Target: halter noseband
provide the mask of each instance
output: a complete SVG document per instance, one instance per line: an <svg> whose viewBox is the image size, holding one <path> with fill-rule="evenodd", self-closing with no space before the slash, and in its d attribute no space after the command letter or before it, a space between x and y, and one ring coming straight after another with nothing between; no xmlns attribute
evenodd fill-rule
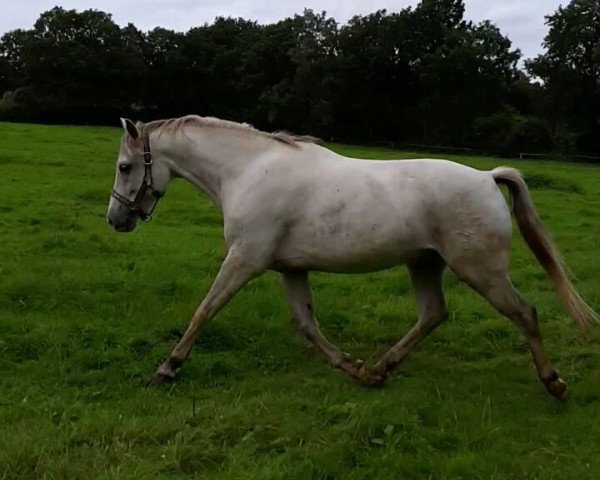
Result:
<svg viewBox="0 0 600 480"><path fill-rule="evenodd" d="M131 211L139 216L142 221L147 221L151 220L151 215L163 193L153 188L152 167L152 154L150 150L149 139L147 131L142 133L144 153L143 151L144 175L142 183L133 201L120 194L114 188L111 193L111 196L124 205ZM150 190L154 198L156 199L149 211L144 211L140 205L145 195L147 190Z"/></svg>

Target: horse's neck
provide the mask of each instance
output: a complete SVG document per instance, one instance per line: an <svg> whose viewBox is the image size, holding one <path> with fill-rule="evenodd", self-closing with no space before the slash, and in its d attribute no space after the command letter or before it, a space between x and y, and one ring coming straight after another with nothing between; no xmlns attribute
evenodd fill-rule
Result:
<svg viewBox="0 0 600 480"><path fill-rule="evenodd" d="M233 135L226 130L214 129L190 129L183 133L174 135L164 143L166 153L173 163L170 167L176 175L184 178L201 190L220 208L223 204L224 187L252 164L253 159L261 155L261 145L257 145L251 137Z"/></svg>

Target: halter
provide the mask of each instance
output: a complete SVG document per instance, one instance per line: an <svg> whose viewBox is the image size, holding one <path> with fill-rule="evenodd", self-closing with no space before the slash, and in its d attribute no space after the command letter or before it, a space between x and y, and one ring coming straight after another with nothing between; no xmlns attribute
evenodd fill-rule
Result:
<svg viewBox="0 0 600 480"><path fill-rule="evenodd" d="M147 132L142 133L144 153L143 151L144 176L140 187L133 201L120 194L114 188L111 193L111 196L124 205L131 211L139 216L142 221L147 221L151 220L151 215L155 208L159 200L164 194L153 188L152 167L152 154L150 150L149 139ZM142 209L141 204L147 190L151 191L154 198L156 199L150 210L146 212Z"/></svg>

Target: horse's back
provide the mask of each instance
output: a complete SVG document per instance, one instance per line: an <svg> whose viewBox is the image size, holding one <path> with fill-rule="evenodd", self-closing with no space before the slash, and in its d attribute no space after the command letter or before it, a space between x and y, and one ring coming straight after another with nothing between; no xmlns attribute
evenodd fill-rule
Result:
<svg viewBox="0 0 600 480"><path fill-rule="evenodd" d="M275 259L280 268L301 268L332 271L366 271L384 268L408 261L420 251L428 249L454 254L469 243L476 242L490 233L510 231L510 217L505 203L490 173L481 171L447 160L424 159L389 161L369 161L332 157L326 163L307 161L305 170L299 168L289 186L289 205L277 211L285 216L285 228Z"/></svg>

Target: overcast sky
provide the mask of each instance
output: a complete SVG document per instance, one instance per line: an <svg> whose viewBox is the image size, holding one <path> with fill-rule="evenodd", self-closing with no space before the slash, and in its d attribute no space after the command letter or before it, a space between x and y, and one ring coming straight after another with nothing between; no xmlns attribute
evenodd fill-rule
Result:
<svg viewBox="0 0 600 480"><path fill-rule="evenodd" d="M30 28L41 12L58 5L68 9L82 10L92 8L112 13L115 21L122 25L130 22L145 31L158 26L181 31L213 20L217 16L241 17L265 23L270 23L302 11L306 7L320 12L324 10L342 24L355 14L365 14L384 8L391 12L397 11L407 6L417 4L415 0L225 0L0 0L0 34L18 28ZM544 24L544 15L554 12L560 4L566 5L569 0L465 0L467 18L475 21L489 19L499 26L504 34L508 36L527 58L542 52L541 44L548 28Z"/></svg>

